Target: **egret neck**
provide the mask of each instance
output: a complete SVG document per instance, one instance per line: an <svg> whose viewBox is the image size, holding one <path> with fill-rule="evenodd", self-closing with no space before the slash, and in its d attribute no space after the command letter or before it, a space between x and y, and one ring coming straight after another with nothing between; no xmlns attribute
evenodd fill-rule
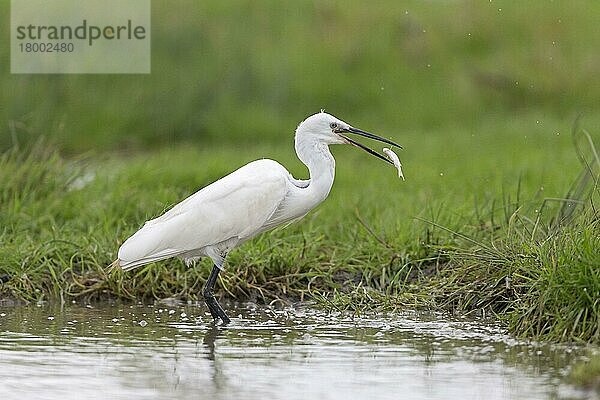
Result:
<svg viewBox="0 0 600 400"><path fill-rule="evenodd" d="M297 134L295 138L295 148L298 158L308 167L310 178L310 183L306 189L308 192L307 198L313 199L317 204L323 201L328 195L334 182L335 172L335 161L329 149L328 144L316 138L303 136Z"/></svg>

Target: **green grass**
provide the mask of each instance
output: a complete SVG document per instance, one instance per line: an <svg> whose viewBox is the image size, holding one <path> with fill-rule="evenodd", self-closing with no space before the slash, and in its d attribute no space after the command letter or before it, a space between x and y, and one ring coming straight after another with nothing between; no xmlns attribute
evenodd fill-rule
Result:
<svg viewBox="0 0 600 400"><path fill-rule="evenodd" d="M597 213L589 211L575 218L569 225L531 236L533 222L518 212L511 216L516 220L525 219L515 223L517 227L500 228L493 240L479 242L475 245L457 246L443 251L448 257L448 262L434 278L425 283L424 289L430 294L428 304L459 312L485 312L496 315L507 322L512 331L521 336L567 341L579 340L594 342L600 342L600 268L600 258L598 254L600 239Z"/></svg>
<svg viewBox="0 0 600 400"><path fill-rule="evenodd" d="M426 276L416 281L406 280L390 292L388 285L374 283L378 291L368 291L363 288L322 298L333 307L359 311L370 303L383 308L422 307L446 310L454 312L493 315L506 322L512 332L523 337L562 341L575 341L600 342L600 221L597 208L600 192L598 185L600 162L597 151L588 132L575 126L574 135L577 152L583 161L584 171L564 196L539 199L524 196L520 185L512 195L506 194L488 206L475 205L471 215L463 215L457 222L448 216L448 208L440 207L440 213L429 219L417 217L431 226L434 232L431 237L442 234L427 245L430 263L406 266L418 268ZM365 303L365 297L377 298ZM392 297L381 296L382 290Z"/></svg>
<svg viewBox="0 0 600 400"><path fill-rule="evenodd" d="M519 131L496 137L494 127L480 130L478 138L456 134L454 143L448 143L440 132L431 132L428 140L419 146L422 155L411 154L412 145L402 152L408 181L400 181L391 167L355 149L335 147L338 163L337 179L329 199L301 222L261 236L233 252L228 259L228 273L222 276L220 294L234 299L263 301L316 299L329 306L360 311L369 308L425 307L463 311L493 312L506 319L516 334L562 340L598 341L598 301L600 290L598 217L589 204L597 190L578 195L589 207L559 224L550 219L564 201L539 209L545 197L558 197L575 177L579 163L569 137L556 136L524 139ZM176 147L154 152L63 159L42 142L28 151L13 150L5 153L0 160L1 200L0 273L12 277L2 288L3 294L28 301L109 298L150 299L172 296L194 300L211 267L206 262L188 270L180 261L163 262L128 273L107 274L106 266L114 259L119 244L147 220L194 191L248 161L266 155L284 162L298 176L305 174L289 146L254 146L241 150L224 146L207 149ZM524 160L518 170L497 171L507 155L492 152L496 146L511 149L511 158ZM477 169L471 170L463 163L453 165L440 156L442 147L450 153L468 154ZM566 169L575 172L570 176L562 176ZM545 146L561 150L548 153ZM504 189L504 199L496 197Z"/></svg>
<svg viewBox="0 0 600 400"><path fill-rule="evenodd" d="M422 307L499 315L516 334L550 339L598 342L598 189L593 180L575 197L583 201L573 216L559 223L552 222L573 203L544 199L564 197L583 169L579 153L594 167L593 147L582 134L570 135L573 120L583 112L582 124L598 145L600 85L597 18L599 2L502 1L408 2L308 2L289 3L264 1L152 3L152 75L9 75L8 63L0 63L0 275L0 295L28 301L121 298L146 300L174 296L194 300L211 267L205 262L189 270L179 261L164 262L129 273L107 274L105 267L114 259L119 245L145 221L202 187L251 160L267 156L282 162L297 176L306 177L306 171L293 154L293 131L300 120L322 108L357 126L394 139L406 147L400 154L408 181L401 182L392 168L352 148L334 148L338 169L330 199L299 223L256 238L231 254L218 294L242 300L314 299L330 307L348 309ZM1 46L0 57L9 59L8 46ZM8 2L1 2L0 10L8 15ZM0 27L8 38L9 23Z"/></svg>

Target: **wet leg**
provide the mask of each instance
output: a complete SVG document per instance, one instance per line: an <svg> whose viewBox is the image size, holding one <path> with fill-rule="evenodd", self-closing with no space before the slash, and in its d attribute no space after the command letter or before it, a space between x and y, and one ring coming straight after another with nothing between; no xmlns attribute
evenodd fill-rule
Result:
<svg viewBox="0 0 600 400"><path fill-rule="evenodd" d="M214 265L210 275L203 289L203 296L211 314L215 322L220 318L224 324L228 324L230 322L230 318L226 314L225 312L216 299L213 293L214 286L218 277L220 270L216 265Z"/></svg>

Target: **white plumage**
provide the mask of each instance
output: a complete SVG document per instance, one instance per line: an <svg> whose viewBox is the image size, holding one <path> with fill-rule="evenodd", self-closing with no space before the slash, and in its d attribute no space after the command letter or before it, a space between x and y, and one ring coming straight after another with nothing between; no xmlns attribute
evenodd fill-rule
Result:
<svg viewBox="0 0 600 400"><path fill-rule="evenodd" d="M118 258L114 264L128 270L153 262L173 257L180 257L188 263L204 256L210 257L216 265L204 291L205 299L214 318L220 317L224 322L230 321L212 295L212 287L227 254L230 250L258 234L305 215L327 197L334 181L335 161L329 150L330 144L352 144L390 163L385 157L348 137L343 133L353 133L400 147L391 141L352 127L348 124L322 111L307 118L296 128L295 143L296 154L309 170L310 180L297 180L281 165L275 161L266 159L254 161L196 192L159 217L146 222L143 227L124 242L118 252Z"/></svg>
<svg viewBox="0 0 600 400"><path fill-rule="evenodd" d="M119 250L118 256L121 267L126 270L155 261L176 256L189 260L202 256L218 257L235 246L261 232L271 219L282 202L290 192L292 184L290 175L280 164L271 160L258 160L248 164L190 196L161 216L149 221L123 244ZM221 260L216 264L220 266Z"/></svg>

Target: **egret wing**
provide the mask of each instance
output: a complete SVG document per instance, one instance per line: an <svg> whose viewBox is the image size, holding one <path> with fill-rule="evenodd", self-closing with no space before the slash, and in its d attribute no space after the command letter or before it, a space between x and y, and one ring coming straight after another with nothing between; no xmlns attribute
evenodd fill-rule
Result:
<svg viewBox="0 0 600 400"><path fill-rule="evenodd" d="M271 160L259 160L246 165L195 193L158 218L149 221L123 244L119 250L119 259L122 267L142 265L154 261L179 255L223 242L232 238L247 238L253 236L271 216L286 196L287 190L288 173L280 164Z"/></svg>

